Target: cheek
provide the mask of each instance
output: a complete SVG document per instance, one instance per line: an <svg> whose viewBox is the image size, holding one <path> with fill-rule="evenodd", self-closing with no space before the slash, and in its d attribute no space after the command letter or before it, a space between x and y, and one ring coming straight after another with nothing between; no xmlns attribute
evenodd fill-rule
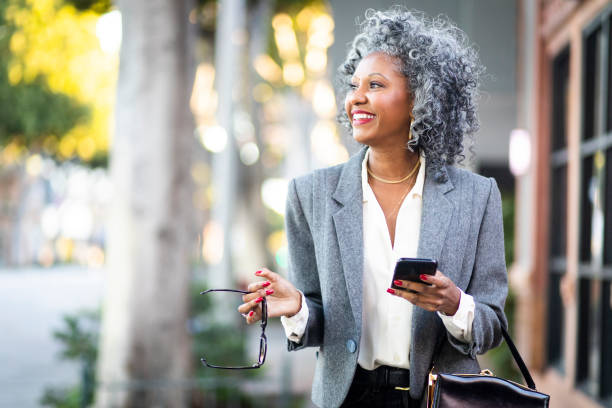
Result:
<svg viewBox="0 0 612 408"><path fill-rule="evenodd" d="M350 119L350 111L351 107L350 102L350 96L348 93L346 97L345 96L344 107L346 112L349 117L349 121Z"/></svg>
<svg viewBox="0 0 612 408"><path fill-rule="evenodd" d="M401 97L394 98L392 102L389 105L389 113L392 113L395 118L399 121L410 121L411 114L411 105L410 101L406 97L402 95Z"/></svg>

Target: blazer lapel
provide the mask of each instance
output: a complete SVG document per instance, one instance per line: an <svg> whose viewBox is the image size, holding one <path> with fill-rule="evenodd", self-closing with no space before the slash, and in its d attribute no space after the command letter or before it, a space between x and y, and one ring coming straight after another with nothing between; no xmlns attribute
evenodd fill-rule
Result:
<svg viewBox="0 0 612 408"><path fill-rule="evenodd" d="M341 262L350 303L358 332L361 330L362 308L363 253L363 198L361 174L361 168L366 149L364 148L350 159L345 165L340 176L336 189L331 197L337 202L338 209L332 216L336 231L338 245L340 250Z"/></svg>
<svg viewBox="0 0 612 408"><path fill-rule="evenodd" d="M453 185L449 178L445 183L439 183L429 176L427 171L423 191L423 196L422 215L419 240L419 244L417 253L420 258L431 258L439 261L443 244L445 240L448 228L453 214L454 208L452 202L444 195L453 189Z"/></svg>

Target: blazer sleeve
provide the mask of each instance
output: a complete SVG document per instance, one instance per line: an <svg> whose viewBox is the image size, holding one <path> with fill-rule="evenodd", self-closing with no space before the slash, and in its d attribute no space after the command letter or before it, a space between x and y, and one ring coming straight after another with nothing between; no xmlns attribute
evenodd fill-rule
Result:
<svg viewBox="0 0 612 408"><path fill-rule="evenodd" d="M474 265L470 282L465 292L473 296L475 303L475 308L471 343L464 343L447 333L448 340L454 348L475 359L477 354L481 354L499 345L502 339L501 326L507 329L507 322L504 311L504 306L508 288L504 246L503 222L500 192L494 179L490 177L489 182L490 187L486 205L479 228Z"/></svg>
<svg viewBox="0 0 612 408"><path fill-rule="evenodd" d="M306 347L320 346L323 341L323 316L320 283L317 268L315 248L306 212L312 211L312 194L306 187L302 190L307 196L303 203L300 199L296 179L291 181L288 189L285 220L289 254L288 271L289 280L304 293L304 297L309 311L309 315L305 331L299 343L288 340L288 351L297 350Z"/></svg>

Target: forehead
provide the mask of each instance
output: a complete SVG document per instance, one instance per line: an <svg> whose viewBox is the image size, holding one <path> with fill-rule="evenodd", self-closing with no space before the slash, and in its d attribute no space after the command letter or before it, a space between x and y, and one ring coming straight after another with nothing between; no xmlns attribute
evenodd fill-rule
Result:
<svg viewBox="0 0 612 408"><path fill-rule="evenodd" d="M363 77L375 73L379 73L389 77L404 77L400 70L401 63L397 57L391 56L382 52L375 52L368 55L359 62L354 74L355 77Z"/></svg>

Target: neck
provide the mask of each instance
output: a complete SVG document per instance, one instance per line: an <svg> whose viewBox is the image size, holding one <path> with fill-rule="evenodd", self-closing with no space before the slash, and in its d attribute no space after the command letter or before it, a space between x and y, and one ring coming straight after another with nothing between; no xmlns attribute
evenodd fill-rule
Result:
<svg viewBox="0 0 612 408"><path fill-rule="evenodd" d="M368 161L368 165L371 171L377 176L387 179L396 180L406 176L414 167L419 159L418 152L412 152L404 148L380 148L370 147Z"/></svg>

